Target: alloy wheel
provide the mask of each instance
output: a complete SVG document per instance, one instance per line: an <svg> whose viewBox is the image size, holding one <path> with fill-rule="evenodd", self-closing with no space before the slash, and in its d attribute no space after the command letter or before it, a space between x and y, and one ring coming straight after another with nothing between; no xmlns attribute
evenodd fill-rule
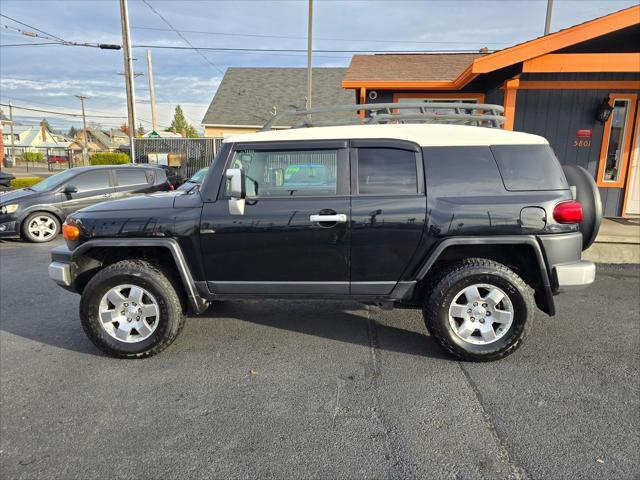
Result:
<svg viewBox="0 0 640 480"><path fill-rule="evenodd" d="M455 335L465 342L477 345L486 345L497 341L505 335L513 323L514 309L513 305L507 294L501 289L493 285L487 284L475 284L464 288L454 298L449 308L449 323Z"/></svg>
<svg viewBox="0 0 640 480"><path fill-rule="evenodd" d="M137 343L145 340L151 336L158 326L160 312L158 302L150 292L143 288L135 285L123 284L114 287L107 291L102 298L99 307L100 325L110 336L120 341L128 343Z"/></svg>
<svg viewBox="0 0 640 480"><path fill-rule="evenodd" d="M57 234L57 227L54 219L49 216L44 215L40 215L33 218L29 223L27 228L30 235L35 239L41 241L49 240L50 239Z"/></svg>

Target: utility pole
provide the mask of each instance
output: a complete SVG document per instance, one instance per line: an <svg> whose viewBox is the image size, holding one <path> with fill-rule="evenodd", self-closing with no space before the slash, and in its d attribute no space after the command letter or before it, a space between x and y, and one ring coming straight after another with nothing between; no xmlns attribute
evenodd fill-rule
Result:
<svg viewBox="0 0 640 480"><path fill-rule="evenodd" d="M88 160L88 137L86 123L86 118L85 114L84 101L88 98L79 94L75 96L80 99L81 103L83 122L83 144L84 142L83 151L83 165L87 167L89 163Z"/></svg>
<svg viewBox="0 0 640 480"><path fill-rule="evenodd" d="M552 12L553 6L553 0L547 0L547 5L546 16L544 34L545 36L549 34L551 25Z"/></svg>
<svg viewBox="0 0 640 480"><path fill-rule="evenodd" d="M11 149L11 159L12 167L16 167L15 158L14 135L14 131L13 127L14 125L13 121L12 108L13 108L11 102L9 102L9 113L10 127L10 131L11 143L10 141Z"/></svg>
<svg viewBox="0 0 640 480"><path fill-rule="evenodd" d="M125 74L126 91L127 95L128 119L130 134L130 151L132 163L135 163L135 138L136 124L135 101L134 78L132 52L130 40L129 17L127 0L120 0L121 24L123 43L123 47Z"/></svg>
<svg viewBox="0 0 640 480"><path fill-rule="evenodd" d="M151 113L152 127L152 131L157 132L157 118L156 105L154 85L153 77L152 58L150 49L148 49L147 52L148 74L150 95Z"/></svg>
<svg viewBox="0 0 640 480"><path fill-rule="evenodd" d="M312 28L313 6L313 0L309 0L308 7L308 41L307 64L307 97L306 108L309 109L312 107Z"/></svg>

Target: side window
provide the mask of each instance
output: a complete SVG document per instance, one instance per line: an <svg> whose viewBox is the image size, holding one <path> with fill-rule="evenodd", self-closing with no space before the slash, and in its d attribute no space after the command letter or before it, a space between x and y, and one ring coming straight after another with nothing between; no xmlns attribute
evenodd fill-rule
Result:
<svg viewBox="0 0 640 480"><path fill-rule="evenodd" d="M338 150L297 150L263 151L242 150L235 153L229 168L240 168L246 173L246 192L249 197L317 196L335 195L337 191L337 174Z"/></svg>
<svg viewBox="0 0 640 480"><path fill-rule="evenodd" d="M147 178L145 174L144 170L140 169L136 170L134 169L116 169L116 173L117 183L118 186L129 186L136 185L147 184Z"/></svg>
<svg viewBox="0 0 640 480"><path fill-rule="evenodd" d="M358 148L357 163L358 193L364 195L387 195L394 194L398 195L418 193L417 164L416 153L406 150L387 148Z"/></svg>
<svg viewBox="0 0 640 480"><path fill-rule="evenodd" d="M81 174L69 181L69 184L78 188L78 192L84 192L108 188L110 187L109 170L102 169Z"/></svg>
<svg viewBox="0 0 640 480"><path fill-rule="evenodd" d="M465 197L501 195L504 191L504 186L495 160L489 146L440 146L436 147L423 147L423 157L425 161L425 172L427 187L427 194L432 198Z"/></svg>

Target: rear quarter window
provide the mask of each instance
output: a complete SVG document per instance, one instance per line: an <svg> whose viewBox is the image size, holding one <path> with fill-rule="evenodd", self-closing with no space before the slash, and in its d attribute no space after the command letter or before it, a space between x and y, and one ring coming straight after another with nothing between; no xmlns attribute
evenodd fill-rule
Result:
<svg viewBox="0 0 640 480"><path fill-rule="evenodd" d="M488 146L462 146L460 147L423 147L423 155L425 162L428 195L434 197L466 197L495 195L505 191L494 158Z"/></svg>
<svg viewBox="0 0 640 480"><path fill-rule="evenodd" d="M561 190L569 188L562 169L550 145L499 145L490 147L495 158L506 189L510 191L556 190Z"/></svg>

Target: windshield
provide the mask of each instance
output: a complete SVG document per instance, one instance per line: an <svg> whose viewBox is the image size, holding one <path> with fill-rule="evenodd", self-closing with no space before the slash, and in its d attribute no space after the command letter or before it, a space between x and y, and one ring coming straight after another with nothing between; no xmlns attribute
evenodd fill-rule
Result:
<svg viewBox="0 0 640 480"><path fill-rule="evenodd" d="M69 169L54 175L53 175L34 185L29 189L39 192L50 190L60 185L68 180L77 174L77 171L73 169Z"/></svg>
<svg viewBox="0 0 640 480"><path fill-rule="evenodd" d="M208 168L203 168L194 174L188 181L194 183L198 183L198 184L202 183L203 180L208 170Z"/></svg>
<svg viewBox="0 0 640 480"><path fill-rule="evenodd" d="M197 172L190 178L186 182L179 186L177 190L185 191L190 191L195 188L202 184L204 178L209 168L203 168Z"/></svg>

